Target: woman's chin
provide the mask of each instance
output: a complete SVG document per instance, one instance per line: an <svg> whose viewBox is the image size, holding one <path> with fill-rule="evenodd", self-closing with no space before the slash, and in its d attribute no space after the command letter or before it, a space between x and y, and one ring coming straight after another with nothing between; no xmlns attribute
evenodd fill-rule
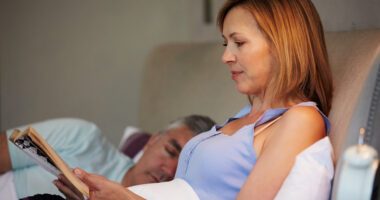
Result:
<svg viewBox="0 0 380 200"><path fill-rule="evenodd" d="M247 88L247 87L236 85L235 86L236 90L240 93L244 95L251 95L253 94L252 89Z"/></svg>

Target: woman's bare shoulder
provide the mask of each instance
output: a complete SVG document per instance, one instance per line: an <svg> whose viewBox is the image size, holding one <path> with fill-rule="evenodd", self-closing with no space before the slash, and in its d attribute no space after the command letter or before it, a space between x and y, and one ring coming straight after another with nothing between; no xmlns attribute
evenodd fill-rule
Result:
<svg viewBox="0 0 380 200"><path fill-rule="evenodd" d="M289 137L293 137L302 138L304 137L309 138L312 140L316 140L322 138L325 134L325 125L324 120L320 112L315 107L309 106L296 106L291 108L286 112L284 114L281 121L283 121L279 125L279 130L284 130L278 132L283 132Z"/></svg>
<svg viewBox="0 0 380 200"><path fill-rule="evenodd" d="M298 146L298 151L303 149L317 141L322 138L326 135L325 130L325 126L324 121L322 116L316 108L311 106L296 106L291 108L286 112L284 113L282 117L278 122L269 138L265 142L266 146L272 146L273 144L279 148L287 149L291 146L295 147Z"/></svg>
<svg viewBox="0 0 380 200"><path fill-rule="evenodd" d="M291 121L296 120L301 120L305 122L314 122L317 120L321 120L321 122L323 122L323 118L320 112L316 107L312 106L293 106L295 107L291 107L288 111L284 113L284 119Z"/></svg>

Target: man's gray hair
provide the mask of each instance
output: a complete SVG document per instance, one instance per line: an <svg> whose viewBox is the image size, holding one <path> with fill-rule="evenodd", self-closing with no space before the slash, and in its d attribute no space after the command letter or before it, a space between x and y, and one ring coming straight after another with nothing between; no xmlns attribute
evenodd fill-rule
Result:
<svg viewBox="0 0 380 200"><path fill-rule="evenodd" d="M195 135L210 130L215 124L215 122L209 117L201 115L190 115L188 116L182 117L175 120L169 124L168 129L183 125L187 126L193 133Z"/></svg>

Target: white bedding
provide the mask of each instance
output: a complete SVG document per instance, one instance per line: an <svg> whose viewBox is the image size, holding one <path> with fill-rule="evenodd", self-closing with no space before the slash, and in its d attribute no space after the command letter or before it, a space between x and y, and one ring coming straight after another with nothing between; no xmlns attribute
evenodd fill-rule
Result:
<svg viewBox="0 0 380 200"><path fill-rule="evenodd" d="M2 200L18 200L13 180L13 173L10 171L6 173L1 175L0 176L0 196Z"/></svg>
<svg viewBox="0 0 380 200"><path fill-rule="evenodd" d="M174 180L167 182L147 184L140 185L134 186L127 188L129 189L140 196L141 196L148 200L199 200L198 196L187 182L181 179L174 179Z"/></svg>

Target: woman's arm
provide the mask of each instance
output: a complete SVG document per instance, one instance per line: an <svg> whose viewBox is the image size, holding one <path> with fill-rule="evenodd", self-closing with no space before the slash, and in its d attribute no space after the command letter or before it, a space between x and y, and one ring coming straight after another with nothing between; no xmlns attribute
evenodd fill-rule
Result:
<svg viewBox="0 0 380 200"><path fill-rule="evenodd" d="M132 192L118 183L109 180L102 176L97 175L88 173L83 170L76 168L74 172L85 184L89 186L90 190L90 195L89 199L92 200L143 200L143 198ZM82 194L74 188L72 186L64 177L59 177L59 181L54 181L54 183L61 192L65 195L67 199L74 200L82 200L83 198Z"/></svg>
<svg viewBox="0 0 380 200"><path fill-rule="evenodd" d="M237 199L241 200L250 199L274 199L276 195L290 171L295 161L296 156L306 148L325 136L325 128L324 121L320 113L315 108L309 107L300 107L302 106L292 108L284 114L281 120L274 124L270 135L266 139L261 151L261 153L255 165L238 195Z"/></svg>

